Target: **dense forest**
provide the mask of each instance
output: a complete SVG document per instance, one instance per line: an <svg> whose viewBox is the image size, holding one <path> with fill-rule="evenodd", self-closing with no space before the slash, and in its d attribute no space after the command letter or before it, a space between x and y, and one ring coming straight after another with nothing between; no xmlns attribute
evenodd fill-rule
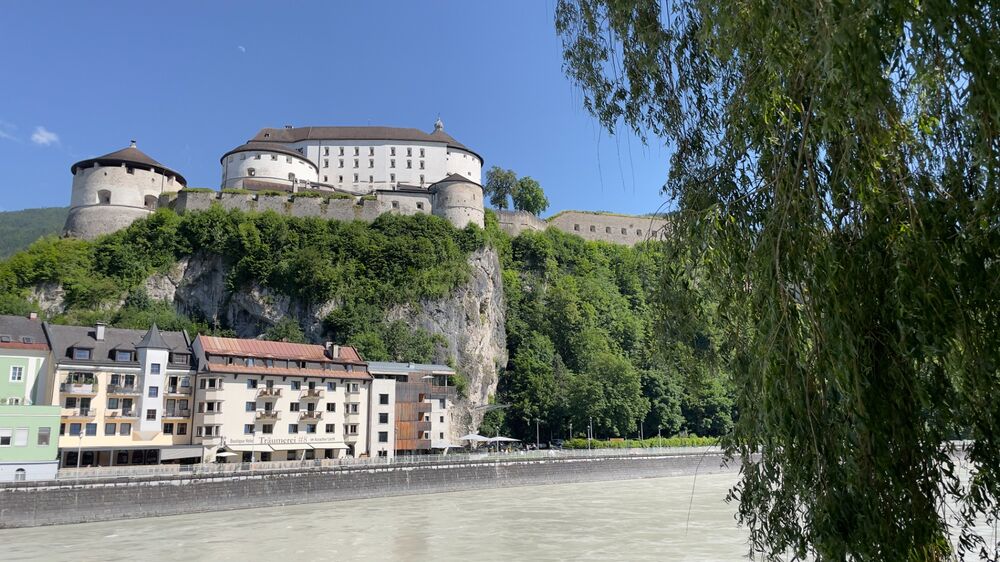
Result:
<svg viewBox="0 0 1000 562"><path fill-rule="evenodd" d="M62 207L54 207L0 212L0 259L4 259L26 248L34 241L43 236L58 235L62 230L68 214L68 208Z"/></svg>
<svg viewBox="0 0 1000 562"><path fill-rule="evenodd" d="M154 320L163 328L226 335L231 327L179 314L172 303L150 299L142 285L152 273L165 271L182 258L199 252L223 256L229 265L226 285L231 289L251 283L307 303L339 303L324 319L325 339L356 346L368 360L441 361L441 343L433 334L385 317L391 306L445 296L469 278L469 253L492 244L500 255L507 306L508 366L502 371L495 401L510 406L486 420L489 428L533 440L537 420L546 437L565 438L571 427L578 437L592 421L596 438L673 435L683 432L713 436L726 432L731 425L733 408L727 376L694 377L699 339L662 324L672 285L664 278L665 244L651 241L633 248L593 242L553 230L510 237L500 231L491 212L485 228L456 229L439 217L383 215L371 224L285 217L274 213L244 213L217 209L180 216L164 209L128 228L92 242L46 237L0 264L0 313L22 314L37 307L29 298L33 287L52 283L64 288L64 312L49 319L54 322L88 324L101 320L116 326L142 328ZM262 336L276 339L303 340L305 335L294 318L270 327Z"/></svg>

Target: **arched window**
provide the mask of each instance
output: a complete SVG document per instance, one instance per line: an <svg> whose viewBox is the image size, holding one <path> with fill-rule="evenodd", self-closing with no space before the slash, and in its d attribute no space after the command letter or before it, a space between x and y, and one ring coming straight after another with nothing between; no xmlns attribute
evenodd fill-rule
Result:
<svg viewBox="0 0 1000 562"><path fill-rule="evenodd" d="M102 205L109 205L111 202L111 194L110 190L101 190L98 192L99 204Z"/></svg>
<svg viewBox="0 0 1000 562"><path fill-rule="evenodd" d="M19 468L15 470L14 480L17 481L25 481L26 479L26 470L23 468Z"/></svg>
<svg viewBox="0 0 1000 562"><path fill-rule="evenodd" d="M294 183L296 178L294 173L289 173L288 175L288 179L292 182Z"/></svg>
<svg viewBox="0 0 1000 562"><path fill-rule="evenodd" d="M156 210L158 202L157 197L153 195L147 195L144 200L144 204L147 209L152 210Z"/></svg>

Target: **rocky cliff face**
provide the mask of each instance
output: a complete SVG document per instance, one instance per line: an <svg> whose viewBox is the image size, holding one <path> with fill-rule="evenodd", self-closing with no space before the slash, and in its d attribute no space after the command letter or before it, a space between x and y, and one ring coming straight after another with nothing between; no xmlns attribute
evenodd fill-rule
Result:
<svg viewBox="0 0 1000 562"><path fill-rule="evenodd" d="M453 360L455 368L468 379L468 398L460 402L452 414L453 439L476 429L483 416L476 408L485 404L496 390L498 369L506 365L505 303L498 255L493 248L485 248L470 255L471 275L469 281L446 297L394 308L387 313L388 320L399 320L442 336L446 343L445 353L438 361ZM231 293L225 284L229 269L221 258L213 256L195 256L180 261L166 274L155 275L146 280L145 289L152 299L173 301L179 311L193 317L207 319L210 324L231 326L239 337L255 337L284 317L296 317L310 339L319 343L323 336L323 319L340 304L334 301L311 306L254 285Z"/></svg>

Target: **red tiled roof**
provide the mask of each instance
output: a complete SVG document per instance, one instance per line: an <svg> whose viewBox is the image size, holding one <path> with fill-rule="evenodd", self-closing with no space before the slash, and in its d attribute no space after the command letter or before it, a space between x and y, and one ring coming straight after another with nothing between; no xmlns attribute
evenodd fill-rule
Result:
<svg viewBox="0 0 1000 562"><path fill-rule="evenodd" d="M228 338L201 335L199 337L206 353L216 355L261 358L298 360L318 362L342 362L364 364L355 349L348 346L340 346L340 356L336 359L328 358L324 346L312 344L304 344L263 340Z"/></svg>
<svg viewBox="0 0 1000 562"><path fill-rule="evenodd" d="M276 367L256 366L252 367L235 365L223 365L208 363L206 367L208 372L238 374L251 374L285 376L314 377L345 379L368 380L372 378L366 371L358 371L352 372L316 369L281 368Z"/></svg>

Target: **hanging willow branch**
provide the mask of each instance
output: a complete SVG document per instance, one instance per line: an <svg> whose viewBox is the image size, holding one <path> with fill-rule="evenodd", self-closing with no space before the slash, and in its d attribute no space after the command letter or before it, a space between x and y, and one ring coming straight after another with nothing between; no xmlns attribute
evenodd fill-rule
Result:
<svg viewBox="0 0 1000 562"><path fill-rule="evenodd" d="M1000 165L1000 10L994 2L917 2L910 0L847 3L823 0L735 1L560 0L555 25L563 41L566 74L584 90L584 106L611 130L622 120L645 138L662 138L673 151L666 193L677 203L675 242L690 266L679 270L721 297L717 318L735 352L724 357L737 377L739 419L728 443L729 454L746 458L759 453L760 462L747 464L731 496L739 501L739 518L751 531L752 550L768 555L837 560L930 560L995 552L997 547L972 531L974 521L995 525L1000 484ZM968 451L957 451L949 444L960 437L972 440ZM972 472L964 482L956 459L967 459ZM949 541L949 524L958 524L958 550ZM945 504L955 506L953 521Z"/></svg>

